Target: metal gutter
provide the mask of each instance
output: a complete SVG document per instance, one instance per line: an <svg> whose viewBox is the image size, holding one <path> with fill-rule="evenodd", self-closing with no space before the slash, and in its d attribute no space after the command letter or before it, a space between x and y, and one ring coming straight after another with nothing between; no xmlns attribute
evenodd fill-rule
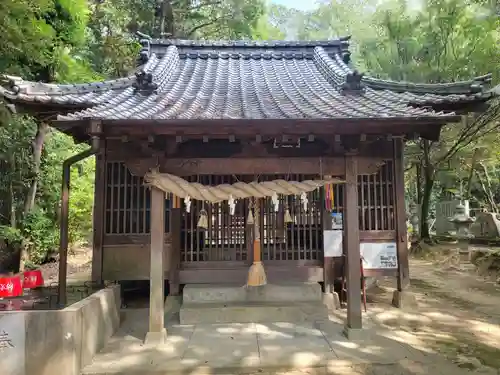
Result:
<svg viewBox="0 0 500 375"><path fill-rule="evenodd" d="M67 283L67 258L69 242L69 205L70 183L70 174L72 165L97 153L100 147L100 140L99 136L93 135L91 141L91 147L84 151L70 157L63 162L62 187L60 221L60 235L59 258L58 291L58 304L61 306L65 306L67 302L67 295L66 291Z"/></svg>

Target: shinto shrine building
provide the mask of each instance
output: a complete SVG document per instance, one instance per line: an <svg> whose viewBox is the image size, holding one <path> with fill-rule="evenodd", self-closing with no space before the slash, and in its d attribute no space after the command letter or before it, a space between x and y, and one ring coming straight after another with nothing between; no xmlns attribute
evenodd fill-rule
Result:
<svg viewBox="0 0 500 375"><path fill-rule="evenodd" d="M162 336L163 329L163 282L168 280L170 294L180 294L184 285L198 284L243 286L247 281L248 269L254 260L252 226L246 222L253 203L246 199L236 199L232 210L227 202L211 203L193 199L187 211L185 200L144 182L144 178L151 170L180 177L187 181L208 186L276 180L295 181L335 178L342 182L306 193L307 205L300 195L278 195L278 205L272 197L259 198L260 256L269 284L319 283L326 295L333 293L334 281L345 272L347 280L348 329L361 329L360 257L365 260L364 271L367 276L391 276L397 279L396 303L409 283L404 184L403 149L406 140L418 137L437 141L442 125L459 122L462 115L491 98L485 87L491 78L486 76L462 82L439 84L417 84L383 80L358 73L350 62L349 37L330 41L216 42L144 39L137 72L131 76L107 81L81 84L52 84L26 81L12 76L0 91L5 100L22 110L50 120L53 127L90 146L89 150L65 162L61 230L61 288L65 287L69 174L71 164L91 155L96 154L95 200L92 275L94 280L151 280L150 333ZM202 210L206 212L207 222L203 228L197 224Z"/></svg>

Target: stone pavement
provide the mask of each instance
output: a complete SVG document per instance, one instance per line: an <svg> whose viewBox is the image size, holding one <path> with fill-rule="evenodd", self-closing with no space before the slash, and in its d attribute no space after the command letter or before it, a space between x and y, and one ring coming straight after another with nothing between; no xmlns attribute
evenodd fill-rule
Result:
<svg viewBox="0 0 500 375"><path fill-rule="evenodd" d="M367 327L367 338L359 342L350 341L342 335L343 325L334 319L319 322L283 323L264 323L184 325L174 324L168 325L168 342L160 347L148 347L143 345L148 323L148 309L127 310L123 325L104 350L94 358L94 362L83 370L84 375L125 374L129 375L222 374L371 374L389 375L404 374L457 375L470 374L468 370L457 367L436 354L419 350L405 343L405 336L399 336L392 331L374 327Z"/></svg>

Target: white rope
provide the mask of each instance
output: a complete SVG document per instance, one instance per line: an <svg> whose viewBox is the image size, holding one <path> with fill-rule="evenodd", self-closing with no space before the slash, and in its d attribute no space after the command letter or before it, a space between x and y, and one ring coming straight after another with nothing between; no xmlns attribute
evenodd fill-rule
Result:
<svg viewBox="0 0 500 375"><path fill-rule="evenodd" d="M216 203L233 199L241 199L253 197L259 198L270 197L276 194L283 195L301 195L303 192L308 193L328 184L337 184L345 182L335 178L324 180L306 180L301 182L280 180L247 183L239 182L231 185L225 184L214 186L206 186L199 183L191 183L177 176L165 173L160 173L156 171L151 171L145 175L145 183L150 186L153 186L168 193L171 193L181 198L189 197L192 199Z"/></svg>

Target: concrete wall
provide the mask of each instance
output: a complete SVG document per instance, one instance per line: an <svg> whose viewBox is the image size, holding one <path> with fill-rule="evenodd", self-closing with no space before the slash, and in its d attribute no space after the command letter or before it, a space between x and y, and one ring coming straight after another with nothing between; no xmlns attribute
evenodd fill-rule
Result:
<svg viewBox="0 0 500 375"><path fill-rule="evenodd" d="M6 375L51 375L55 374L74 375L79 375L82 367L90 363L94 355L103 348L109 339L119 327L120 321L120 293L119 286L112 286L97 292L83 300L72 305L62 310L43 311L7 312L0 314L0 335L4 330L12 340L12 345L4 349L0 361L0 369L7 369ZM15 328L13 323L17 322L19 327L24 327L24 332L19 332L20 328Z"/></svg>

